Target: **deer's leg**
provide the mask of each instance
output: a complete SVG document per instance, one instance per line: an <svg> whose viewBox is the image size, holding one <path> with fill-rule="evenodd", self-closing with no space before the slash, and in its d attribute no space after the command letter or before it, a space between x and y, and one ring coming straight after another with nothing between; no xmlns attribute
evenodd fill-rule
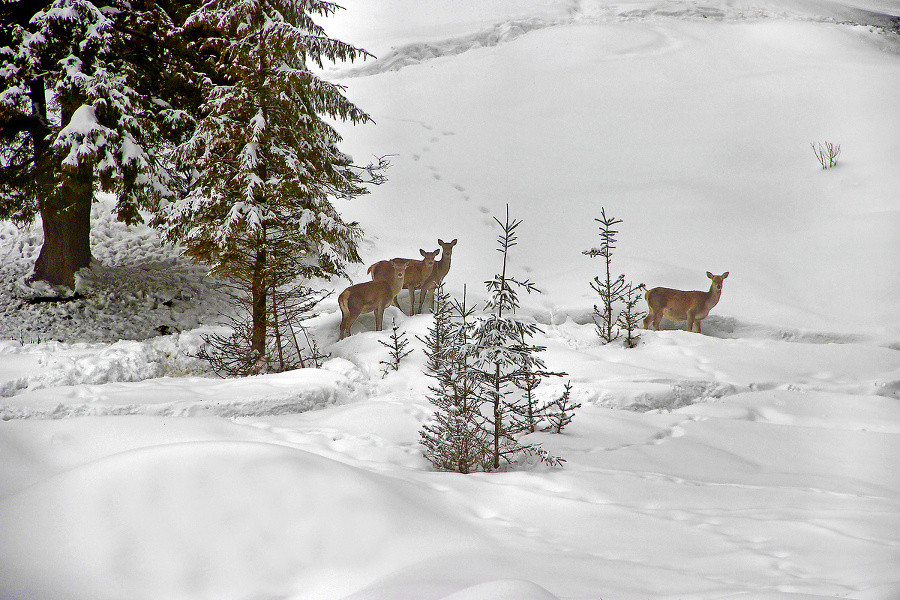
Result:
<svg viewBox="0 0 900 600"><path fill-rule="evenodd" d="M643 327L645 330L649 329L650 324L654 316L652 309L650 309L647 315L643 320Z"/></svg>
<svg viewBox="0 0 900 600"><path fill-rule="evenodd" d="M342 313L342 320L340 326L340 335L339 339L344 339L350 335L350 329L353 323L357 319L351 317L350 313Z"/></svg>
<svg viewBox="0 0 900 600"><path fill-rule="evenodd" d="M375 320L376 331L381 331L383 323L383 315L386 307L376 307L374 312Z"/></svg>
<svg viewBox="0 0 900 600"><path fill-rule="evenodd" d="M420 292L420 297L418 311L420 314L423 312L423 308L426 298L426 296L430 293L432 297L432 304L433 300L434 288L428 287L430 288L423 288Z"/></svg>
<svg viewBox="0 0 900 600"><path fill-rule="evenodd" d="M414 316L416 314L415 305L415 286L411 285L408 287L410 302L410 316Z"/></svg>

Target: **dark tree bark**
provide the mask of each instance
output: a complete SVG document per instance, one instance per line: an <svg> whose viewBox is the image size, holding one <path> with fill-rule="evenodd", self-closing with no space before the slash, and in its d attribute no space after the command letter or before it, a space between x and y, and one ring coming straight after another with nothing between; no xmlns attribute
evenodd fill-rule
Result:
<svg viewBox="0 0 900 600"><path fill-rule="evenodd" d="M265 275L267 256L266 248L259 248L256 252L255 260L252 271L251 294L252 325L251 344L251 349L257 352L260 357L266 356L267 314L267 300L268 282Z"/></svg>
<svg viewBox="0 0 900 600"><path fill-rule="evenodd" d="M35 263L32 279L44 281L52 285L65 286L74 290L75 282L74 273L82 268L89 267L92 259L90 248L90 221L94 190L93 164L88 162L65 171L64 185L50 192L52 182L47 181L43 187L46 195L38 201L42 223L44 239L40 253ZM40 143L47 146L39 149L41 155L49 156L50 150L45 140ZM63 106L63 117L67 123L71 116L70 110Z"/></svg>
<svg viewBox="0 0 900 600"><path fill-rule="evenodd" d="M41 216L43 227L44 241L34 267L33 279L45 281L53 285L65 286L74 289L75 282L74 275L79 269L89 267L92 258L90 248L90 224L92 193L89 188L86 194L82 191L79 198L73 198L73 203L62 209L47 207L48 203L42 203Z"/></svg>

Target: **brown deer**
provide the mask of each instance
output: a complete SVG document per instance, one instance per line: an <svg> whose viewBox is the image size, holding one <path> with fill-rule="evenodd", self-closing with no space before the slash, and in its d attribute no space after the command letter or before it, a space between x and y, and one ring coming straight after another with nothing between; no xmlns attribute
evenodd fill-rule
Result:
<svg viewBox="0 0 900 600"><path fill-rule="evenodd" d="M723 280L728 277L729 271L717 276L707 271L707 275L712 281L709 292L695 291L684 291L660 287L649 290L644 294L650 311L643 321L644 328L648 330L651 321L655 330L659 331L659 325L663 316L673 321L687 321L687 331L693 331L693 324L697 324L697 332L701 333L701 321L706 318L711 310L719 301L722 290Z"/></svg>
<svg viewBox="0 0 900 600"><path fill-rule="evenodd" d="M388 262L392 270L391 278L365 282L353 285L345 289L338 297L338 303L342 313L339 339L343 339L351 334L350 329L361 313L374 312L376 331L382 331L383 315L385 310L403 287L404 277L409 261L396 259Z"/></svg>
<svg viewBox="0 0 900 600"><path fill-rule="evenodd" d="M415 305L415 291L431 274L435 265L435 258L441 249L429 252L420 249L423 260L396 258L395 261L405 260L409 262L404 279L403 287L409 290L410 304L410 315L416 314ZM384 260L375 263L369 267L368 272L374 280L387 280L393 277L393 270L391 266L391 261ZM394 305L400 308L396 296L393 301Z"/></svg>
<svg viewBox="0 0 900 600"><path fill-rule="evenodd" d="M440 260L436 262L434 270L421 286L420 298L418 311L421 315L426 295L430 292L432 299L433 306L434 290L443 280L449 271L451 265L452 253L453 248L457 242L457 238L448 243L443 242L440 238L437 243L441 246L443 252Z"/></svg>

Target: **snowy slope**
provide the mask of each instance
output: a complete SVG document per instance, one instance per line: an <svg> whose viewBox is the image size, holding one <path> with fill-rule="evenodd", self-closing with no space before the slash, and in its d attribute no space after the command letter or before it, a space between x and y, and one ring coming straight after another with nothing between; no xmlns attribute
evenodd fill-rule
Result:
<svg viewBox="0 0 900 600"><path fill-rule="evenodd" d="M900 112L900 42L877 26L900 14L900 4L883 0L828 2L793 0L686 2L353 0L327 24L330 33L375 52L380 60L327 71L378 124L341 130L348 150L362 162L373 154L393 154L388 184L339 208L369 233L354 283L373 260L437 249L436 239L456 239L449 291L476 299L499 266L493 217L523 218L511 271L536 282L545 293L524 298L524 313L540 321L547 365L569 377L545 383L539 394L553 398L568 378L582 407L564 435L535 434L532 439L567 461L562 469L521 464L503 473L466 475L433 472L422 456L418 432L431 416L421 343L431 319L388 309L415 349L397 372L382 376L386 334L374 332L372 315L361 317L348 340L337 341L340 313L332 296L306 325L332 359L321 368L236 380L214 379L192 355L225 306L217 283L146 229L112 223L107 205L96 206L93 245L99 264L80 278L81 299L58 305L22 303L22 281L40 245L40 228L22 232L0 225L0 599L104 599L602 600L898 600L900 591L900 292L896 263L900 255ZM705 271L731 271L720 302L697 335L674 329L646 333L637 349L600 345L589 319L595 297L588 284L601 265L580 253L599 243L595 221L601 206L623 220L613 267L648 285L706 289ZM821 171L808 143L826 140L842 144L839 167Z"/></svg>
<svg viewBox="0 0 900 600"><path fill-rule="evenodd" d="M636 281L685 289L707 288L706 271L731 271L718 314L760 324L851 331L897 331L900 242L896 190L900 184L897 104L900 92L896 37L868 28L772 18L709 21L693 14L685 19L652 15L648 18L574 19L496 45L423 61L379 76L348 79L350 96L374 115L377 125L346 131L353 153L395 154L390 185L346 207L379 241L366 259L433 246L432 239L459 237L456 280L475 284L487 278L482 261L493 255L493 216L502 216L507 202L514 217L525 219L514 261L548 292L537 303L578 315L595 300L587 284L600 268L580 252L599 243L593 221L601 206L620 219L619 268ZM828 140L842 145L841 164L823 173L809 144ZM461 231L447 231L446 220L459 224Z"/></svg>

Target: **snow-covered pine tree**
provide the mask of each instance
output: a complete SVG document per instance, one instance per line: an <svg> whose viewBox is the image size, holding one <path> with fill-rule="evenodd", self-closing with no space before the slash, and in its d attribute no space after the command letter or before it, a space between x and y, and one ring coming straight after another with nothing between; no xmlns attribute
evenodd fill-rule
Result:
<svg viewBox="0 0 900 600"><path fill-rule="evenodd" d="M571 382L567 382L564 387L564 391L562 395L549 404L546 413L546 417L549 424L542 430L546 432L559 433L572 421L576 409L581 407L580 403L571 402L571 391L572 387Z"/></svg>
<svg viewBox="0 0 900 600"><path fill-rule="evenodd" d="M485 309L489 314L476 319L465 353L472 358L472 368L477 370L482 392L491 408L490 424L492 437L492 469L499 469L501 459L511 462L523 454L534 456L552 465L560 464L561 459L551 456L538 445L523 445L514 437L521 429L521 425L510 421L513 404L506 396L512 393L515 379L523 373L546 370L545 364L536 354L545 348L530 344L526 341L541 330L535 323L527 323L513 316L519 305L517 289L524 289L527 293L540 292L530 280L519 281L507 273L509 249L517 244L516 231L522 220L510 220L508 206L505 223L495 218L502 230L498 240L498 250L502 256L502 270L493 279L485 282L489 296Z"/></svg>
<svg viewBox="0 0 900 600"><path fill-rule="evenodd" d="M392 319L392 329L389 343L382 340L378 340L380 344L389 349L389 359L386 361L381 361L378 363L384 365L383 374L386 376L389 371L398 371L400 366L401 360L413 352L406 349L409 343L405 333L400 331L395 319Z"/></svg>
<svg viewBox="0 0 900 600"><path fill-rule="evenodd" d="M620 312L616 321L619 327L625 331L624 345L628 348L632 348L636 347L640 338L640 330L643 320L646 315L638 306L643 297L642 292L646 290L646 286L642 283L635 286L633 282L629 282L622 291L622 300L624 304L624 309Z"/></svg>
<svg viewBox="0 0 900 600"><path fill-rule="evenodd" d="M423 426L420 434L425 456L437 470L465 473L490 470L492 457L490 436L482 413L475 372L467 367L467 357L464 350L468 342L470 322L474 309L466 307L465 294L462 302L451 301L442 284L438 284L433 297L433 323L425 338L418 338L425 344L426 374L436 381L429 389L431 393L428 399L436 408L433 421Z"/></svg>
<svg viewBox="0 0 900 600"><path fill-rule="evenodd" d="M324 81L311 71L308 61L321 67L324 61L354 60L368 55L365 51L328 37L312 16L332 14L339 6L318 0L224 0L204 5L187 20L186 30L207 32L202 50L217 57L212 85L193 134L174 150L175 163L192 176L186 196L169 206L164 228L168 239L181 242L190 256L210 264L213 272L239 283L245 296L250 320L248 354L263 358L271 352L267 342L276 317L269 312L271 294L298 278L321 277L342 273L347 261L360 261L357 248L362 233L357 223L346 223L331 204L331 198L351 198L368 192L364 184L381 182L379 166L358 167L338 147L341 138L331 122L365 123L371 118L343 96L344 87Z"/></svg>
<svg viewBox="0 0 900 600"><path fill-rule="evenodd" d="M616 320L613 305L621 299L625 286L624 274L613 279L611 268L611 257L617 241L615 237L618 232L613 227L623 221L605 215L605 209L601 207L601 218L595 219L599 224L600 230L601 244L599 248L593 248L582 253L593 258L599 256L605 258L605 277L595 276L590 286L600 295L602 305L594 305L594 320L598 334L605 343L610 343L619 338L621 332L615 327Z"/></svg>
<svg viewBox="0 0 900 600"><path fill-rule="evenodd" d="M109 0L101 5L87 0L55 0L51 2L15 3L22 6L9 14L15 21L4 25L4 47L0 51L0 76L4 87L0 97L0 156L4 167L0 176L0 216L27 225L39 214L43 223L44 242L34 267L33 279L73 288L75 271L90 265L90 214L95 192L98 188L117 195L117 217L129 223L141 221L140 208L154 208L160 200L173 197L172 179L157 150L163 120L172 116L159 108L167 103L159 99L159 90L150 95L141 84L148 78L148 63L133 60L138 56L145 57L149 39L157 49L172 40L176 25L159 3ZM168 56L160 52L152 68L158 72L168 72ZM153 20L152 30L144 25Z"/></svg>
<svg viewBox="0 0 900 600"><path fill-rule="evenodd" d="M513 383L522 393L519 400L510 404L510 430L514 433L524 432L533 433L537 431L537 427L545 417L550 404L540 402L535 393L540 385L546 377L557 376L564 376L565 373L540 370L530 368L516 374L513 378Z"/></svg>

